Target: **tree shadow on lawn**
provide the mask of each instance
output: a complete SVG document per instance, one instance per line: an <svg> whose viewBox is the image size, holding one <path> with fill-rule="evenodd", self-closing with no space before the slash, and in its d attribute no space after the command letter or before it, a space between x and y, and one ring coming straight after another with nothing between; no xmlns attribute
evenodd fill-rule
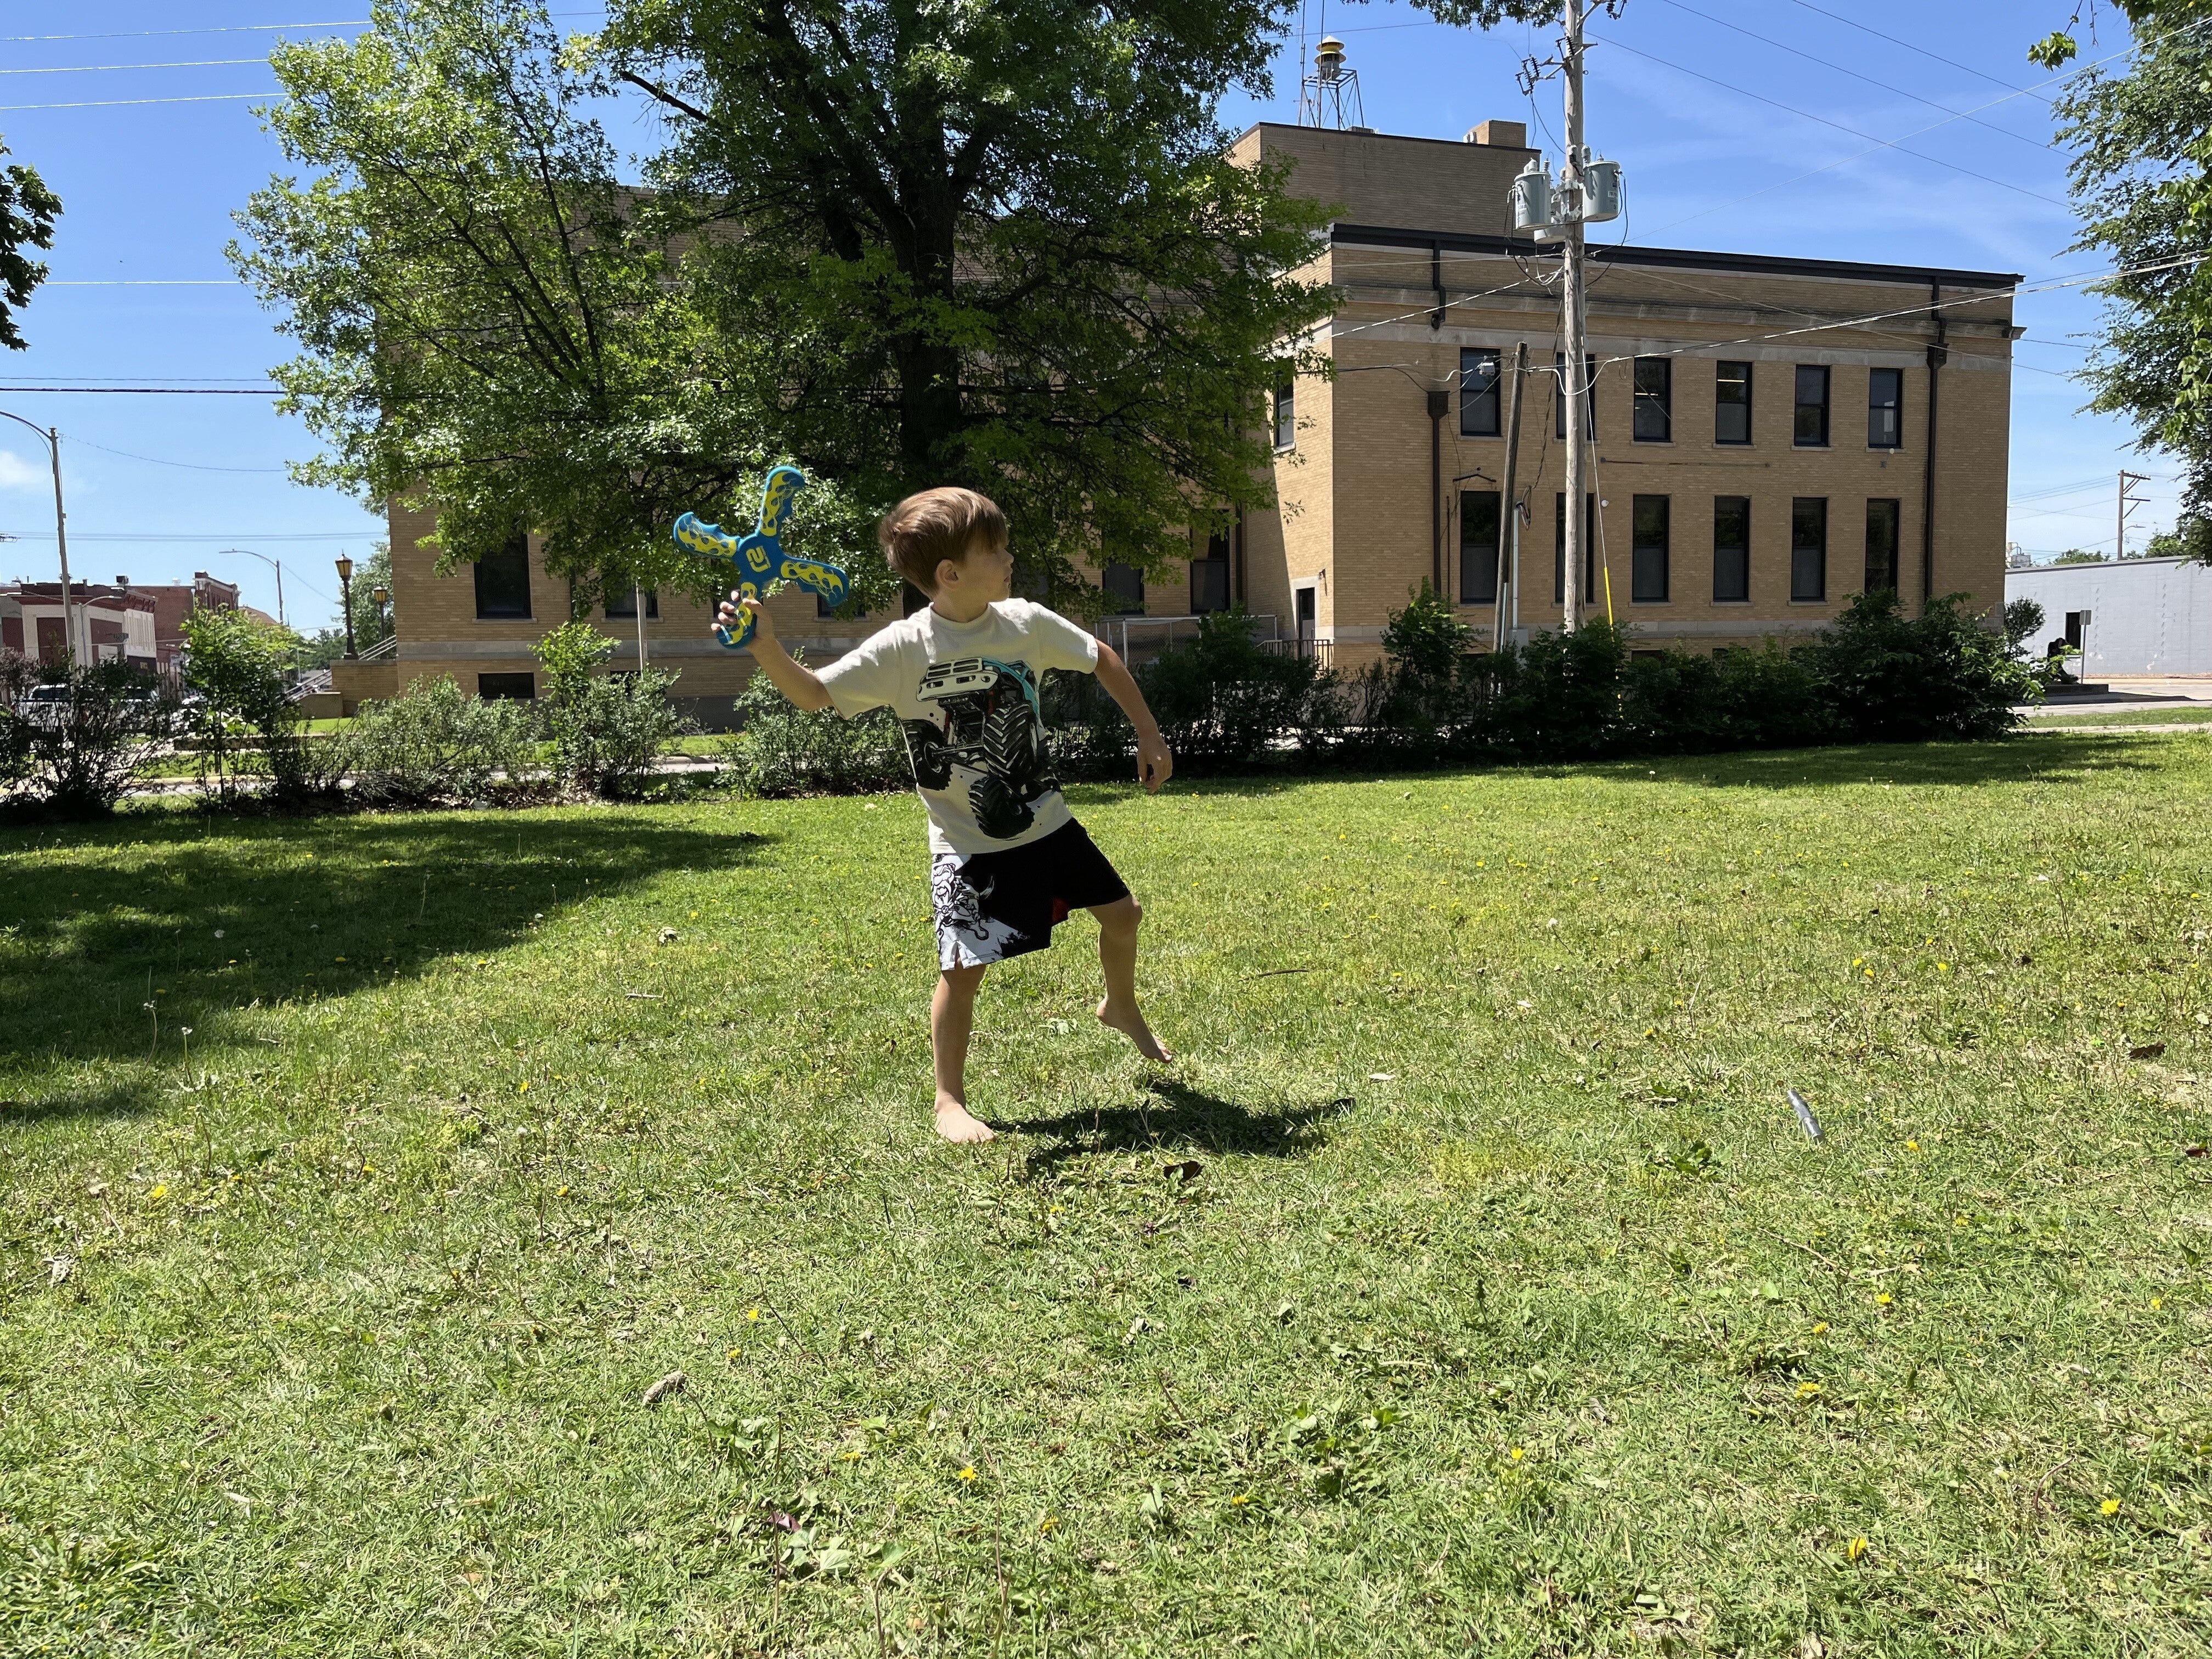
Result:
<svg viewBox="0 0 2212 1659"><path fill-rule="evenodd" d="M2004 783L2081 783L2093 770L2152 773L2163 769L2139 741L2099 737L2056 740L2031 737L1986 742L1863 744L1781 750L1748 750L1528 769L1533 775L1549 777L1596 776L1629 783L1698 783L1712 787L1750 787L1777 790L1875 785L1973 787Z"/></svg>
<svg viewBox="0 0 2212 1659"><path fill-rule="evenodd" d="M1713 787L1747 787L1777 790L1871 784L1968 787L2002 782L2078 783L2091 771L2156 772L2163 768L2146 750L2156 736L2131 737L2123 730L2057 738L2032 735L1986 742L1877 744L1520 763L1468 761L1397 768L1352 766L1179 776L1170 787L1179 793L1237 796L1279 794L1309 786L1377 784L1403 786L1425 781L1482 776L1549 781L1598 779L1626 783L1697 783ZM1093 781L1066 787L1068 800L1081 807L1136 799L1144 792L1134 783Z"/></svg>
<svg viewBox="0 0 2212 1659"><path fill-rule="evenodd" d="M442 958L488 956L525 938L549 915L583 899L621 896L672 870L730 871L756 862L769 836L705 832L637 811L569 811L527 816L421 815L234 823L137 817L94 826L0 835L0 882L9 894L0 944L0 1018L20 1076L25 1065L179 1059L181 1026L193 1026L191 1056L253 1051L257 1035L239 1015L255 1006L331 998L433 969ZM103 1092L82 1102L13 1103L0 1122L75 1111L92 1116L131 1109L129 1102ZM23 1085L0 1083L0 1094L27 1093Z"/></svg>
<svg viewBox="0 0 2212 1659"><path fill-rule="evenodd" d="M1056 1143L1026 1156L1027 1173L1047 1173L1080 1158L1136 1151L1193 1150L1219 1156L1298 1157L1317 1150L1325 1139L1316 1126L1346 1115L1356 1104L1351 1096L1310 1106L1255 1109L1170 1079L1154 1079L1145 1090L1152 1102L992 1124L999 1131L1053 1139Z"/></svg>

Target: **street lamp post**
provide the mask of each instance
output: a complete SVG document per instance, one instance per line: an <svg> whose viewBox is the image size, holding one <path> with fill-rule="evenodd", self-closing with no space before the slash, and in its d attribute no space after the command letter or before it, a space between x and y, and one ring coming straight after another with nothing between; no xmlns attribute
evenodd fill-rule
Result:
<svg viewBox="0 0 2212 1659"><path fill-rule="evenodd" d="M279 612L278 618L280 625L289 626L283 594L281 562L251 550L221 550L222 556L240 556L254 557L270 566L275 573L276 597Z"/></svg>
<svg viewBox="0 0 2212 1659"><path fill-rule="evenodd" d="M344 614L346 644L344 657L346 660L355 660L356 654L350 598L350 583L354 565L349 557L342 556L334 562L342 586L342 605Z"/></svg>
<svg viewBox="0 0 2212 1659"><path fill-rule="evenodd" d="M61 580L66 664L73 664L77 655L76 616L71 596L71 582L68 563L58 428L39 428L35 423L20 416L0 410L0 414L34 432L48 443L51 450L55 501L57 537Z"/></svg>

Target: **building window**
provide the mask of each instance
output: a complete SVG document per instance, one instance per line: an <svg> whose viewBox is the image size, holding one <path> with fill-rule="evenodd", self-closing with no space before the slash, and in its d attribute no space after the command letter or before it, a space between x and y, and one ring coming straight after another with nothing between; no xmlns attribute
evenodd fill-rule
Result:
<svg viewBox="0 0 2212 1659"><path fill-rule="evenodd" d="M1716 603L1747 603L1750 599L1750 499L1743 496L1716 496L1713 507L1713 598Z"/></svg>
<svg viewBox="0 0 2212 1659"><path fill-rule="evenodd" d="M1901 447L1902 369L1894 368L1874 368L1869 374L1869 422L1868 443L1870 448L1896 448Z"/></svg>
<svg viewBox="0 0 2212 1659"><path fill-rule="evenodd" d="M1820 601L1826 598L1827 499L1799 497L1793 501L1791 548L1791 600L1796 601Z"/></svg>
<svg viewBox="0 0 2212 1659"><path fill-rule="evenodd" d="M1898 591L1900 501L1895 499L1873 499L1867 501L1865 586L1866 592Z"/></svg>
<svg viewBox="0 0 2212 1659"><path fill-rule="evenodd" d="M1500 493L1496 491L1465 491L1461 495L1462 543L1460 579L1460 601L1464 604L1494 605L1498 600L1502 516Z"/></svg>
<svg viewBox="0 0 2212 1659"><path fill-rule="evenodd" d="M1635 441L1671 442L1671 357L1644 356L1634 359L1634 387L1632 435Z"/></svg>
<svg viewBox="0 0 2212 1659"><path fill-rule="evenodd" d="M1555 436L1563 441L1566 436L1565 359L1563 353L1555 352ZM1586 356L1583 372L1585 388L1585 435L1595 444L1596 432L1595 392L1597 368L1595 356Z"/></svg>
<svg viewBox="0 0 2212 1659"><path fill-rule="evenodd" d="M504 547L479 557L474 567L476 615L478 619L529 619L532 616L527 533L519 531Z"/></svg>
<svg viewBox="0 0 2212 1659"><path fill-rule="evenodd" d="M1723 362L1717 363L1715 442L1721 445L1749 445L1752 441L1753 363L1747 362Z"/></svg>
<svg viewBox="0 0 2212 1659"><path fill-rule="evenodd" d="M1110 613L1121 615L1143 615L1146 609L1146 595L1143 574L1135 566L1115 561L1106 565L1102 573L1102 587L1111 603Z"/></svg>
<svg viewBox="0 0 2212 1659"><path fill-rule="evenodd" d="M1583 562L1581 590L1583 601L1588 605L1594 598L1596 582L1595 544L1595 495L1586 494L1583 532ZM1554 603L1565 603L1565 492L1555 492Z"/></svg>
<svg viewBox="0 0 2212 1659"><path fill-rule="evenodd" d="M1231 609L1229 539L1225 532L1210 535L1205 556L1189 562L1189 609L1194 615L1204 615Z"/></svg>
<svg viewBox="0 0 2212 1659"><path fill-rule="evenodd" d="M1795 404L1794 443L1798 447L1826 447L1829 442L1829 407L1830 369L1825 366L1798 365L1795 372Z"/></svg>
<svg viewBox="0 0 2212 1659"><path fill-rule="evenodd" d="M634 620L637 617L636 587L631 586L608 593L603 612L608 620ZM659 617L656 590L645 591L646 617L655 620Z"/></svg>
<svg viewBox="0 0 2212 1659"><path fill-rule="evenodd" d="M478 696L485 700L534 700L534 675L527 672L486 672L478 674Z"/></svg>
<svg viewBox="0 0 2212 1659"><path fill-rule="evenodd" d="M1464 349L1460 353L1460 385L1461 434L1466 436L1497 436L1501 433L1500 403L1500 354L1495 350Z"/></svg>
<svg viewBox="0 0 2212 1659"><path fill-rule="evenodd" d="M1294 449L1296 439L1295 380L1286 380L1278 386L1273 394L1274 446L1279 450Z"/></svg>
<svg viewBox="0 0 2212 1659"><path fill-rule="evenodd" d="M1670 498L1662 495L1636 495L1632 501L1632 602L1666 603L1669 597L1669 534Z"/></svg>

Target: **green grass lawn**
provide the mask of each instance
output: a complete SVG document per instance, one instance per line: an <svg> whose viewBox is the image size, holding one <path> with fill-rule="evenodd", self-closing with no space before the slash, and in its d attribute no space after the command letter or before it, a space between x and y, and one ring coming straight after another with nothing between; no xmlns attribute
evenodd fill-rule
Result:
<svg viewBox="0 0 2212 1659"><path fill-rule="evenodd" d="M1079 789L1076 807L1144 897L1153 1022L1186 1059L1158 1073L1095 1026L1089 922L986 983L972 1102L1006 1138L957 1150L930 1137L924 1007L933 975L919 806L903 797L226 823L153 810L102 828L0 831L0 1653L378 1655L1314 1654L2201 1655L2212 1617L2212 1297L2208 945L2212 756L2192 735L1844 750L1395 779ZM1795 1085L1826 1129L1809 1144L1784 1098Z"/></svg>
<svg viewBox="0 0 2212 1659"><path fill-rule="evenodd" d="M2172 724L2194 724L2212 722L2212 705L2198 704L2171 704L2159 708L2136 708L2094 713L2070 714L2062 711L2031 715L2031 725L2036 728L2053 727L2114 726Z"/></svg>

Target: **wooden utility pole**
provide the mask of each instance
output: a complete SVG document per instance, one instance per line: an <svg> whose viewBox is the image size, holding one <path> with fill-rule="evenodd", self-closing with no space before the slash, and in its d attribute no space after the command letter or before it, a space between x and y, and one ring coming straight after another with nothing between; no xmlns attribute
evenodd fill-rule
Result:
<svg viewBox="0 0 2212 1659"><path fill-rule="evenodd" d="M1503 650L1510 635L1512 617L1509 616L1509 605L1517 613L1518 556L1520 520L1517 502L1517 453L1520 437L1522 392L1527 364L1528 346L1525 341L1516 344L1507 392L1507 447L1502 477L1497 599L1494 607L1493 649Z"/></svg>
<svg viewBox="0 0 2212 1659"><path fill-rule="evenodd" d="M1587 163L1583 105L1584 0L1566 0L1564 64L1565 147L1560 187L1564 264L1560 393L1565 399L1565 508L1564 515L1564 631L1572 634L1579 628L1586 526L1583 508L1589 393L1586 374L1584 279L1585 240L1583 170Z"/></svg>

